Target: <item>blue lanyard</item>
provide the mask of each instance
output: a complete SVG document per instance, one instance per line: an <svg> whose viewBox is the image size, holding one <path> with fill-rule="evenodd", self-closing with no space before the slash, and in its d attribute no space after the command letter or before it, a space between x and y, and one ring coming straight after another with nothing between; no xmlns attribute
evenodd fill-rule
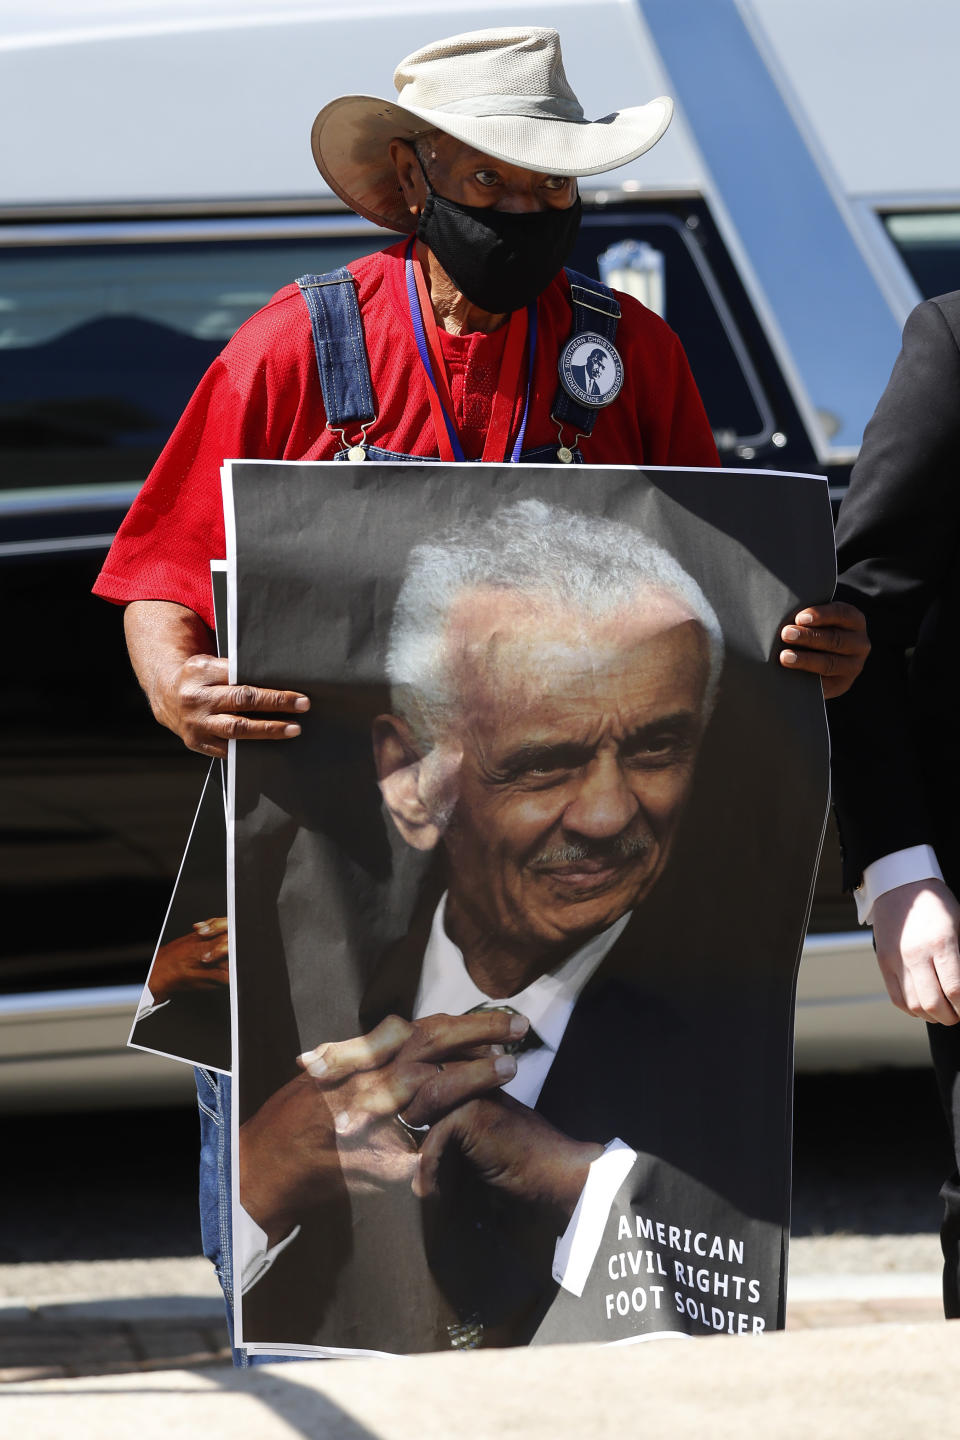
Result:
<svg viewBox="0 0 960 1440"><path fill-rule="evenodd" d="M443 417L452 451L457 462L465 462L466 458L452 417L448 414L439 391L430 358L416 284L413 255L415 237L411 237L405 256L405 276L409 311L418 351L429 382L433 388ZM510 456L510 463L517 463L521 456L529 414L537 339L537 307L534 301L528 307L528 359L526 393L520 429Z"/></svg>

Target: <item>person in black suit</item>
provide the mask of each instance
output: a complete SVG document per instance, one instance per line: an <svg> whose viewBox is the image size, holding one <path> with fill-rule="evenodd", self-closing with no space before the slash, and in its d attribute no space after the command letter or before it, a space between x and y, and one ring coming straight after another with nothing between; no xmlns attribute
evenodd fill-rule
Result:
<svg viewBox="0 0 960 1440"><path fill-rule="evenodd" d="M960 1165L960 965L958 942L960 867L960 793L955 718L958 686L950 630L960 602L960 290L921 303L907 319L900 356L868 427L837 524L839 595L865 612L873 649L855 686L829 706L833 750L834 796L844 854L845 883L854 890L862 923L872 923L880 968L893 1004L928 1023L931 1051L957 1158ZM948 1318L960 1317L960 1177L956 1169L943 1188L944 1307Z"/></svg>

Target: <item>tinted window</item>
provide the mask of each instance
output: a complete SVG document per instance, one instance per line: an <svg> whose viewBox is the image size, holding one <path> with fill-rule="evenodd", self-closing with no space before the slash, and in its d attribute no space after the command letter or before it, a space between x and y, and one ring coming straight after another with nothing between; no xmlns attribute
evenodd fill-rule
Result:
<svg viewBox="0 0 960 1440"><path fill-rule="evenodd" d="M960 211L927 211L884 215L884 222L920 292L926 298L941 295L960 288Z"/></svg>
<svg viewBox="0 0 960 1440"><path fill-rule="evenodd" d="M45 246L27 250L0 249L0 463L4 488L142 480L167 439L199 378L240 324L284 285L304 272L327 270L384 245L385 236L368 230L359 235L315 240L116 245Z"/></svg>

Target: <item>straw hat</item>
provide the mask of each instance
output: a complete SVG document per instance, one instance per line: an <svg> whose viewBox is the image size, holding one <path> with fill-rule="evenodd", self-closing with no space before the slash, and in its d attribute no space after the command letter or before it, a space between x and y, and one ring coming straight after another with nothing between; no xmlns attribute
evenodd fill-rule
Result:
<svg viewBox="0 0 960 1440"><path fill-rule="evenodd" d="M565 76L557 31L546 28L500 28L469 32L432 43L405 58L394 73L398 102L366 95L341 96L325 106L315 120L311 136L314 159L324 179L352 210L382 226L408 232L416 227L403 202L387 149L392 138L410 139L436 128L489 156L543 174L585 176L619 167L648 150L667 130L674 104L667 96L589 122Z"/></svg>

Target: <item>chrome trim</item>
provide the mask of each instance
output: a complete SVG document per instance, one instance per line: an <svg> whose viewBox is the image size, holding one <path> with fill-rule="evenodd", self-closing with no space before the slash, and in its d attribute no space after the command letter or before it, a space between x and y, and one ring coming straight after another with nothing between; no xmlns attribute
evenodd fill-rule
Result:
<svg viewBox="0 0 960 1440"><path fill-rule="evenodd" d="M357 216L301 215L252 218L223 217L206 219L175 218L152 220L131 218L13 225L0 227L0 247L30 247L71 245L173 243L208 241L337 237L377 233L379 228ZM384 244L389 243L395 232L383 230Z"/></svg>
<svg viewBox="0 0 960 1440"><path fill-rule="evenodd" d="M25 1015L39 1015L65 1011L74 1012L136 1007L142 993L142 985L126 985L69 990L47 991L0 995L0 1023L5 1019Z"/></svg>
<svg viewBox="0 0 960 1440"><path fill-rule="evenodd" d="M20 555L38 555L91 550L107 550L112 543L115 531L105 534L70 537L62 537L33 541L0 542L0 558L8 558Z"/></svg>
<svg viewBox="0 0 960 1440"><path fill-rule="evenodd" d="M25 488L0 493L0 516L102 509L131 505L140 489L140 483L122 482L110 482L101 484L69 486Z"/></svg>
<svg viewBox="0 0 960 1440"><path fill-rule="evenodd" d="M864 948L872 950L871 932L867 929L847 932L823 932L806 935L803 947L804 953L815 954L826 951L856 952Z"/></svg>

